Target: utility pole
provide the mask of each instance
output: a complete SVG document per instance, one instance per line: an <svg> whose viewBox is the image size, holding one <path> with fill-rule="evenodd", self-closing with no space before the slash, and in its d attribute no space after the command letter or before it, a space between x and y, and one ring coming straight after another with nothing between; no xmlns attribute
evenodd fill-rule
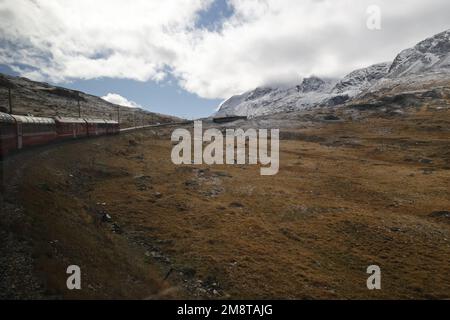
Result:
<svg viewBox="0 0 450 320"><path fill-rule="evenodd" d="M80 96L78 92L77 96L78 110L78 117L81 118L81 109L80 100Z"/></svg>
<svg viewBox="0 0 450 320"><path fill-rule="evenodd" d="M12 102L11 88L8 88L8 98L9 108L9 112L11 115L13 111Z"/></svg>
<svg viewBox="0 0 450 320"><path fill-rule="evenodd" d="M117 120L120 125L120 106L118 106L117 109Z"/></svg>

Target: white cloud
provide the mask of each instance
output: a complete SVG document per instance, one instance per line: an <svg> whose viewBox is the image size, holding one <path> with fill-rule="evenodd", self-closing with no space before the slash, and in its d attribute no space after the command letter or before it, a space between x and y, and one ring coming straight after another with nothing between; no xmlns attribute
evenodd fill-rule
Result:
<svg viewBox="0 0 450 320"><path fill-rule="evenodd" d="M101 77L123 78L141 81L163 81L169 72L175 75L186 90L207 98L226 98L230 95L275 82L291 82L312 74L323 76L342 76L353 69L395 58L396 53L431 35L449 28L448 15L450 4L449 0L303 0L229 0L235 12L219 30L196 29L195 24L199 11L207 9L213 0L135 0L127 2L119 0L33 0L2 0L0 4L0 63L12 65L23 75L38 80L48 79L59 83L73 79L89 79ZM377 32L366 29L367 7L374 4L382 9L382 29Z"/></svg>
<svg viewBox="0 0 450 320"><path fill-rule="evenodd" d="M111 103L116 104L122 106L133 108L139 108L144 109L144 107L137 103L126 98L118 94L114 93L109 93L101 98Z"/></svg>

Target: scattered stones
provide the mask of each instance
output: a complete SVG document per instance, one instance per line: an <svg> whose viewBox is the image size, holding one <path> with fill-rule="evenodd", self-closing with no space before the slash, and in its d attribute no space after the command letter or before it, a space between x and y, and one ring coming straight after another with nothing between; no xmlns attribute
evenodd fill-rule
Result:
<svg viewBox="0 0 450 320"><path fill-rule="evenodd" d="M122 234L123 232L122 228L116 223L112 223L112 227L111 228L114 233L118 234Z"/></svg>
<svg viewBox="0 0 450 320"><path fill-rule="evenodd" d="M244 205L238 202L231 202L229 206L233 208L243 208L244 206Z"/></svg>
<svg viewBox="0 0 450 320"><path fill-rule="evenodd" d="M219 171L217 171L212 174L215 175L217 177L221 177L232 178L232 175L227 172Z"/></svg>
<svg viewBox="0 0 450 320"><path fill-rule="evenodd" d="M108 213L104 213L102 217L102 221L105 222L112 222L112 218Z"/></svg>
<svg viewBox="0 0 450 320"><path fill-rule="evenodd" d="M196 187L198 186L198 182L195 180L188 180L184 182L185 186L188 187Z"/></svg>
<svg viewBox="0 0 450 320"><path fill-rule="evenodd" d="M236 261L234 261L230 263L231 268L232 267L236 267L238 264L238 262Z"/></svg>
<svg viewBox="0 0 450 320"><path fill-rule="evenodd" d="M218 187L213 187L213 188L207 191L202 193L204 195L208 197L217 197L219 195L223 192L223 189Z"/></svg>
<svg viewBox="0 0 450 320"><path fill-rule="evenodd" d="M336 121L340 120L340 118L334 115L326 115L325 117L324 115L324 120L329 121Z"/></svg>
<svg viewBox="0 0 450 320"><path fill-rule="evenodd" d="M430 159L423 158L419 160L420 163L425 164L431 164L433 161Z"/></svg>
<svg viewBox="0 0 450 320"><path fill-rule="evenodd" d="M290 230L285 228L280 228L280 232L288 238L295 241L301 241L301 239L295 234Z"/></svg>
<svg viewBox="0 0 450 320"><path fill-rule="evenodd" d="M134 178L136 186L137 187L139 191L145 191L152 188L151 183L151 178L150 176L142 175L136 175Z"/></svg>
<svg viewBox="0 0 450 320"><path fill-rule="evenodd" d="M163 257L159 252L155 251L151 251L150 254L150 256L156 259L159 259Z"/></svg>
<svg viewBox="0 0 450 320"><path fill-rule="evenodd" d="M450 211L435 211L430 214L431 217L441 218L445 217L443 218L450 218Z"/></svg>
<svg viewBox="0 0 450 320"><path fill-rule="evenodd" d="M425 175L429 175L433 173L435 170L431 168L423 168L421 169L423 174Z"/></svg>

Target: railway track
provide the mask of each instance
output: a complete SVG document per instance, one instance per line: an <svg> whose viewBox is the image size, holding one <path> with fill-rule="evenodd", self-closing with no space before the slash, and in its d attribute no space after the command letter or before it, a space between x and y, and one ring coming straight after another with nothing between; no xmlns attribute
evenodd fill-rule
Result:
<svg viewBox="0 0 450 320"><path fill-rule="evenodd" d="M175 122L160 124L149 125L133 127L126 128L120 129L120 132L128 132L143 129L159 127L163 127L179 125L185 125L190 124L194 121L187 121L183 122Z"/></svg>
<svg viewBox="0 0 450 320"><path fill-rule="evenodd" d="M119 122L106 119L76 118L58 117L48 118L13 115L0 112L0 160L9 154L29 147L45 145L66 140L70 140L89 137L90 138L99 136L130 132L143 129L177 125L182 125L192 123L188 121L138 126L121 129Z"/></svg>

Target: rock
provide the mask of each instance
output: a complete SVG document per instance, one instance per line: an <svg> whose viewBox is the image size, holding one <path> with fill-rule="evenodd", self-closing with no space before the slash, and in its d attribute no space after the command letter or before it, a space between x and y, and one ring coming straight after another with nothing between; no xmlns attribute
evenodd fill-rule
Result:
<svg viewBox="0 0 450 320"><path fill-rule="evenodd" d="M431 164L433 161L430 159L422 158L424 159L420 159L419 162L423 164Z"/></svg>
<svg viewBox="0 0 450 320"><path fill-rule="evenodd" d="M123 232L121 228L117 223L113 223L112 226L112 230L113 232L118 234L122 234Z"/></svg>
<svg viewBox="0 0 450 320"><path fill-rule="evenodd" d="M155 191L154 196L159 199L162 198L162 194L160 192L156 192Z"/></svg>
<svg viewBox="0 0 450 320"><path fill-rule="evenodd" d="M110 222L112 221L112 217L107 213L104 213L102 217L102 220L105 222Z"/></svg>
<svg viewBox="0 0 450 320"><path fill-rule="evenodd" d="M340 120L340 118L334 115L326 115L324 118L324 120L329 121L336 121Z"/></svg>
<svg viewBox="0 0 450 320"><path fill-rule="evenodd" d="M433 173L434 171L434 169L430 168L422 168L422 173L425 175L429 175Z"/></svg>
<svg viewBox="0 0 450 320"><path fill-rule="evenodd" d="M351 98L347 95L338 95L333 97L328 100L328 105L330 106L334 106L343 104Z"/></svg>
<svg viewBox="0 0 450 320"><path fill-rule="evenodd" d="M430 214L431 217L442 218L442 217L446 218L450 218L450 211L435 211Z"/></svg>
<svg viewBox="0 0 450 320"><path fill-rule="evenodd" d="M244 206L244 205L238 202L231 202L229 206L233 208L243 208Z"/></svg>
<svg viewBox="0 0 450 320"><path fill-rule="evenodd" d="M151 251L150 254L153 258L158 259L164 258L163 257L159 252L155 251Z"/></svg>
<svg viewBox="0 0 450 320"><path fill-rule="evenodd" d="M185 186L188 187L196 187L198 186L198 182L195 180L188 180L184 182Z"/></svg>
<svg viewBox="0 0 450 320"><path fill-rule="evenodd" d="M223 177L232 178L232 175L227 172L219 171L217 171L213 173L215 176L219 177Z"/></svg>

